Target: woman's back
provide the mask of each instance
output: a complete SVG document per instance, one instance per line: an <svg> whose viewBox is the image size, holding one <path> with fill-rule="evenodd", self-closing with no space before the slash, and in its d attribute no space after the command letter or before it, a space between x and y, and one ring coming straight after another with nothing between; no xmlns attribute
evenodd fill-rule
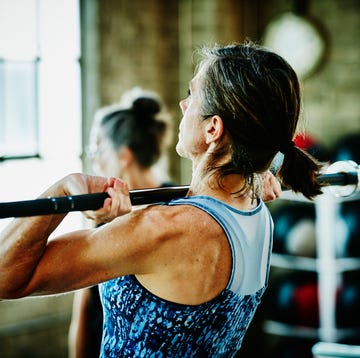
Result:
<svg viewBox="0 0 360 358"><path fill-rule="evenodd" d="M199 218L216 220L220 229L214 236L224 236L219 239L224 247L223 237L227 239L225 251L230 251L229 259L223 263L230 264L230 273L216 265L216 258L212 258L214 263L196 272L195 279L191 279L195 274L183 273L183 291L191 295L191 289L195 291L210 277L226 277L227 281L224 287L214 296L199 303L188 303L187 294L172 297L168 295L164 298L151 284L152 280L148 281L140 275L120 277L100 285L105 315L105 325L102 356L106 357L125 356L149 356L156 353L164 357L231 357L239 350L246 330L259 303L267 282L270 254L272 242L272 221L265 205L260 200L257 207L250 211L240 211L212 198L195 196L189 198L171 201L168 205L186 210L182 218L188 221L184 225L188 224L199 228L184 230L184 235L205 230L203 224L199 222ZM211 244L212 239L210 232L205 232L206 239L196 236L190 238L196 242L193 246ZM204 249L193 251L193 257L200 261L212 250ZM182 249L192 250L188 243L183 247L177 243L177 250L181 253ZM252 224L248 226L249 218L253 219ZM168 284L166 292L172 291ZM180 280L174 275L173 281ZM213 230L215 225L209 225ZM197 211L199 215L193 215Z"/></svg>

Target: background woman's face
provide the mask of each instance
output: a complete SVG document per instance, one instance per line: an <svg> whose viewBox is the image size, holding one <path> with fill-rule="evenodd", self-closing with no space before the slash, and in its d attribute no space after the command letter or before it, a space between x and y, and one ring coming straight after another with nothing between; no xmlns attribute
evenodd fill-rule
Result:
<svg viewBox="0 0 360 358"><path fill-rule="evenodd" d="M110 140L106 138L103 129L99 128L93 138L94 143L91 143L93 154L92 163L95 174L109 177L112 176L121 177L120 161L119 160L118 151L114 149Z"/></svg>

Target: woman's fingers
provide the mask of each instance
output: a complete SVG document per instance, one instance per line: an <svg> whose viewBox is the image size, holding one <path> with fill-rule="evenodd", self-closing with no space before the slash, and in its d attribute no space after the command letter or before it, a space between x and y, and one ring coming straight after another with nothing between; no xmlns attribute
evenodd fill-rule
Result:
<svg viewBox="0 0 360 358"><path fill-rule="evenodd" d="M106 192L109 194L109 198L106 198L104 202L103 207L98 210L94 211L85 212L84 215L89 218L93 220L97 223L103 223L112 221L115 218L130 212L132 208L129 193L129 189L127 183L119 179L115 178L109 178L107 184L107 188Z"/></svg>
<svg viewBox="0 0 360 358"><path fill-rule="evenodd" d="M280 182L277 179L270 171L268 171L262 175L263 181L262 199L266 202L272 201L278 198L280 195L282 191Z"/></svg>

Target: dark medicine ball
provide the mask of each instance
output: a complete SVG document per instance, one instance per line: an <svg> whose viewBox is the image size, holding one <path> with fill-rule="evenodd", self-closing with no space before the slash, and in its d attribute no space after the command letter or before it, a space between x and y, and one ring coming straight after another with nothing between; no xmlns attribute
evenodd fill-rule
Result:
<svg viewBox="0 0 360 358"><path fill-rule="evenodd" d="M268 314L270 319L289 324L310 327L319 327L319 310L318 287L316 274L307 272L293 272L284 274L279 276L270 283L267 296Z"/></svg>
<svg viewBox="0 0 360 358"><path fill-rule="evenodd" d="M330 159L332 163L337 161L341 161L352 160L358 164L360 163L360 133L352 133L343 136L334 144L331 150Z"/></svg>
<svg viewBox="0 0 360 358"><path fill-rule="evenodd" d="M341 203L339 226L341 226L342 230L341 234L338 235L339 242L337 242L338 250L341 257L347 256L352 257L360 257L360 200L355 201L347 201ZM342 136L333 146L331 150L331 162L333 163L339 161L346 161L351 160L358 164L360 163L360 132L358 133L352 133Z"/></svg>
<svg viewBox="0 0 360 358"><path fill-rule="evenodd" d="M273 250L274 252L283 254L313 257L316 255L315 210L314 205L311 203L285 201L270 208L274 223Z"/></svg>
<svg viewBox="0 0 360 358"><path fill-rule="evenodd" d="M341 285L338 291L337 301L336 306L336 322L338 327L343 328L358 328L360 325L360 279L358 271L357 273L351 273L347 276L345 276Z"/></svg>
<svg viewBox="0 0 360 358"><path fill-rule="evenodd" d="M341 203L340 214L340 218L342 225L343 229L342 235L338 237L339 243L337 244L340 249L340 257L360 257L360 200L353 201L349 201Z"/></svg>

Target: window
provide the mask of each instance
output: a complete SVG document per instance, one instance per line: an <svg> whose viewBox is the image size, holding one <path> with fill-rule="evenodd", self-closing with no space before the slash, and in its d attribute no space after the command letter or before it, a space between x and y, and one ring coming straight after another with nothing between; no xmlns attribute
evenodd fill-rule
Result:
<svg viewBox="0 0 360 358"><path fill-rule="evenodd" d="M13 0L9 1L0 1L0 176L1 180L0 191L0 202L33 199L51 183L67 173L81 170L81 96L80 73L80 28L78 0ZM4 225L7 220L0 220L0 228Z"/></svg>
<svg viewBox="0 0 360 358"><path fill-rule="evenodd" d="M38 155L38 102L37 100L38 88L37 84L38 80L37 61L28 61L22 60L18 61L2 59L0 62L0 116L1 120L0 139L0 157L2 161L23 157L29 157Z"/></svg>

